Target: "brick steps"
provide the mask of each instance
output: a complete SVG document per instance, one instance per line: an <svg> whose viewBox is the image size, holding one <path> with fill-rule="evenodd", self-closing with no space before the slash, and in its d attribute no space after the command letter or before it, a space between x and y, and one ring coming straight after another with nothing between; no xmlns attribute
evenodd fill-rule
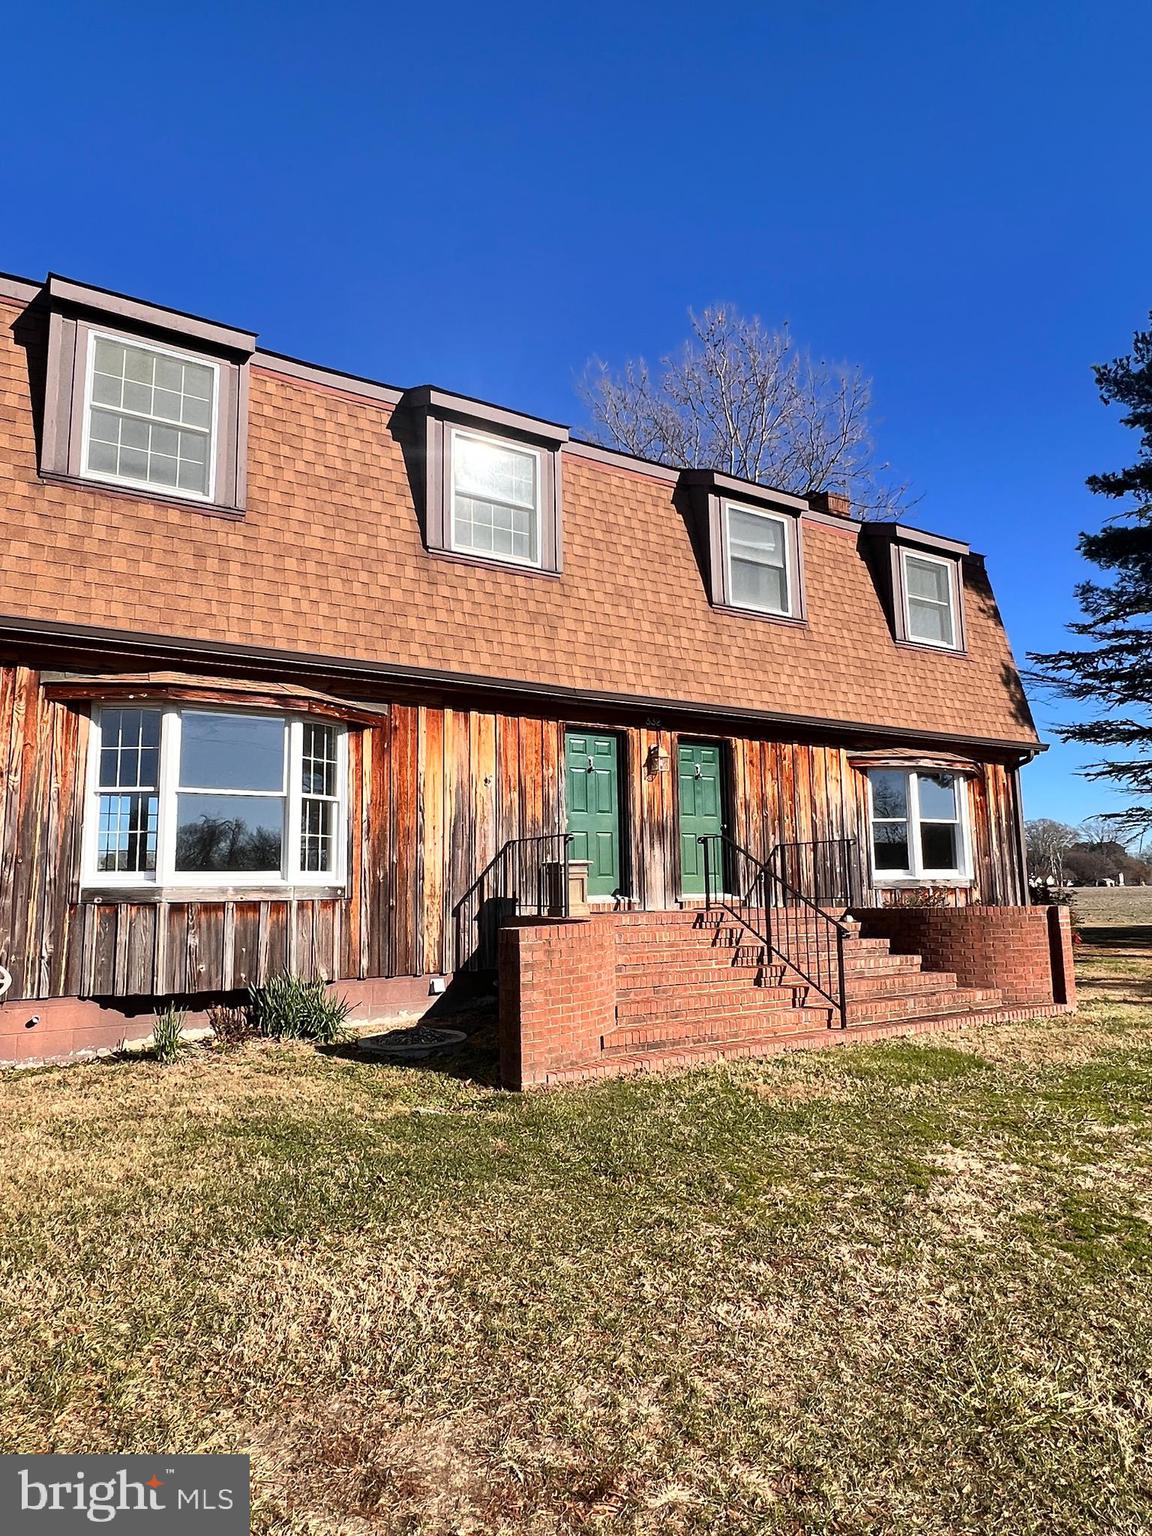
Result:
<svg viewBox="0 0 1152 1536"><path fill-rule="evenodd" d="M768 955L766 944L728 913L684 909L672 912L616 914L616 1028L602 1038L602 1050L610 1057L698 1049L750 1049L754 1044L826 1030L840 1022L836 1010L794 969ZM995 991L959 987L954 973L924 971L919 954L891 954L888 940L851 933L844 940L846 1011L849 1028L893 1027L922 1018L952 1018L993 1009L1001 997ZM836 948L823 925L797 909L788 909L789 937L802 939L798 961L834 966Z"/></svg>
<svg viewBox="0 0 1152 1536"><path fill-rule="evenodd" d="M604 1050L599 1064L553 1073L548 1081L557 1083L586 1081L604 1076L641 1075L673 1071L726 1059L769 1056L803 1050L841 1047L1023 1020L1056 1018L1074 1011L1074 1005L1055 1004L1005 1005L969 1014L924 1015L908 1020L853 1025L845 1029L828 1028L800 1031L783 1031L775 1035L745 1036L686 1043L671 1043L662 1049L651 1048Z"/></svg>

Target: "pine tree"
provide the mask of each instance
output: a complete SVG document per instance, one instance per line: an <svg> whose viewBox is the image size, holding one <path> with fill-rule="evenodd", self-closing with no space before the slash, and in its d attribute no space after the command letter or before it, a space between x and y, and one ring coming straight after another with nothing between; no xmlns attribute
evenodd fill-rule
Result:
<svg viewBox="0 0 1152 1536"><path fill-rule="evenodd" d="M1095 705L1096 718L1058 728L1062 739L1115 750L1087 769L1088 776L1121 786L1143 801L1120 814L1131 825L1152 825L1152 329L1135 333L1131 354L1093 368L1102 402L1124 408L1122 423L1139 434L1140 444L1134 463L1126 468L1088 477L1089 490L1127 505L1107 520L1100 532L1080 534L1079 551L1111 579L1085 581L1075 589L1082 617L1067 627L1087 644L1078 649L1031 655L1033 681L1067 698Z"/></svg>

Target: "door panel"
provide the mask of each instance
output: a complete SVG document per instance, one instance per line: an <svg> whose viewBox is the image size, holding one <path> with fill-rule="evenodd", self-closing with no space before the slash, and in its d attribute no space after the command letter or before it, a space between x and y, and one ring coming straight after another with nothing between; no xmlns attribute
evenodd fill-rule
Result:
<svg viewBox="0 0 1152 1536"><path fill-rule="evenodd" d="M721 833L724 821L724 803L721 749L718 744L681 742L678 751L678 777L681 859L681 892L686 895L704 894L704 848L696 841L700 836ZM718 876L719 855L714 845L711 855L713 876Z"/></svg>
<svg viewBox="0 0 1152 1536"><path fill-rule="evenodd" d="M569 831L574 835L569 855L575 860L586 860L589 865L588 890L592 896L613 895L621 889L620 785L618 743L615 735L569 732L566 737L566 778Z"/></svg>

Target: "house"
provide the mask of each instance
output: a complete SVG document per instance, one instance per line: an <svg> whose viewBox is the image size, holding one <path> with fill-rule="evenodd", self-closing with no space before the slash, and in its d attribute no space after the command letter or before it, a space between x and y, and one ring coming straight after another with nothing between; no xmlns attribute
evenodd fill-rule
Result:
<svg viewBox="0 0 1152 1536"><path fill-rule="evenodd" d="M52 275L44 283L0 277L0 509L4 547L0 626L0 1060L46 1059L144 1034L160 998L192 1007L286 969L343 983L365 1016L425 1007L439 982L499 967L505 1079L514 1085L1009 1012L1058 1012L1072 1003L1066 927L1027 903L1019 771L1040 746L982 562L963 542L896 524L860 524L835 496L800 498L703 470L673 470L577 440L565 426L434 388L397 389L261 349L254 334Z"/></svg>

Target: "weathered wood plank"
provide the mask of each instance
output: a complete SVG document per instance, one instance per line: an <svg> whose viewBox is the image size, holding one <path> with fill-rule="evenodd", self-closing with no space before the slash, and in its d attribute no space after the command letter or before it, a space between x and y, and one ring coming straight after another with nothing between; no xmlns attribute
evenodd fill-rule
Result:
<svg viewBox="0 0 1152 1536"><path fill-rule="evenodd" d="M391 762L392 796L391 860L394 886L393 916L392 975L419 974L420 966L417 945L419 858L416 784L417 710L408 706L396 706L392 716Z"/></svg>
<svg viewBox="0 0 1152 1536"><path fill-rule="evenodd" d="M232 988L245 988L260 979L265 979L260 970L261 902L236 902L233 908L231 982Z"/></svg>
<svg viewBox="0 0 1152 1536"><path fill-rule="evenodd" d="M422 707L419 712L418 812L422 853L423 887L420 908L421 925L420 940L421 955L420 968L424 973L439 973L445 969L444 944L444 896L445 874L444 841L445 764L444 759L444 719L442 710Z"/></svg>

